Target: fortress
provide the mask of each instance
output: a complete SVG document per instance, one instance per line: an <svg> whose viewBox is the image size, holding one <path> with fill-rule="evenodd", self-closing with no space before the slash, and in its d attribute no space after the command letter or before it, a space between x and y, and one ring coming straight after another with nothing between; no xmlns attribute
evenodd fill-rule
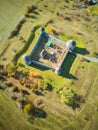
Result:
<svg viewBox="0 0 98 130"><path fill-rule="evenodd" d="M23 56L22 58L24 62L28 65L32 65L34 64L45 67L46 68L54 70L56 74L61 74L61 67L69 51L73 51L75 48L76 42L73 40L69 40L66 42L63 41L45 32L43 28L40 28L40 34L34 46L31 50L29 54Z"/></svg>

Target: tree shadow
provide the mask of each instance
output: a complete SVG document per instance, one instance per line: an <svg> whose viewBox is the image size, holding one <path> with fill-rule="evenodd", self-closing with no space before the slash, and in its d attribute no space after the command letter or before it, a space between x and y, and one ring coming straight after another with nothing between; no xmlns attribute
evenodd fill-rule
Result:
<svg viewBox="0 0 98 130"><path fill-rule="evenodd" d="M39 96L43 96L45 95L41 92L37 90L34 90L34 93Z"/></svg>
<svg viewBox="0 0 98 130"><path fill-rule="evenodd" d="M26 90L22 90L23 95L25 96L26 95L30 95L30 93Z"/></svg>
<svg viewBox="0 0 98 130"><path fill-rule="evenodd" d="M35 16L31 15L27 15L28 18L37 19L39 19Z"/></svg>
<svg viewBox="0 0 98 130"><path fill-rule="evenodd" d="M86 102L85 101L85 100L83 96L75 94L74 98L73 99L69 104L69 105L73 110L77 110L75 109L80 108L81 104Z"/></svg>
<svg viewBox="0 0 98 130"><path fill-rule="evenodd" d="M5 89L4 87L0 85L0 89L2 90L6 90Z"/></svg>
<svg viewBox="0 0 98 130"><path fill-rule="evenodd" d="M41 118L46 118L47 117L47 113L43 110L39 108L36 107L35 109L36 109L34 113L33 114L34 117Z"/></svg>
<svg viewBox="0 0 98 130"><path fill-rule="evenodd" d="M35 118L41 118L45 119L47 117L47 113L43 110L39 108L35 107L34 111L29 115L28 114L26 118L27 120L27 121L31 122L29 123L34 123Z"/></svg>
<svg viewBox="0 0 98 130"><path fill-rule="evenodd" d="M40 42L38 45L38 46L35 51L32 57L32 60L34 60L38 62L40 58L39 54L45 47L44 43L45 45L48 41L48 38L45 36L43 36L39 42ZM37 63L32 63L31 66L37 69L39 69L43 71L47 70L51 69L50 68L36 64Z"/></svg>
<svg viewBox="0 0 98 130"><path fill-rule="evenodd" d="M34 10L33 13L37 15L39 15L39 12L38 12Z"/></svg>

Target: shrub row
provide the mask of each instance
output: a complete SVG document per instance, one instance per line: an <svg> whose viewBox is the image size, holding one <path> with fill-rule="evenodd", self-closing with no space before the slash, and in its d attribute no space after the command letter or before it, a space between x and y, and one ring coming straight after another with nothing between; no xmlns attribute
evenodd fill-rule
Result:
<svg viewBox="0 0 98 130"><path fill-rule="evenodd" d="M24 17L16 26L13 31L11 31L9 38L11 38L17 35L19 32L22 26L25 21Z"/></svg>
<svg viewBox="0 0 98 130"><path fill-rule="evenodd" d="M25 11L24 14L26 17L30 14L28 13L31 13L36 10L37 7L33 5L32 6L28 6Z"/></svg>

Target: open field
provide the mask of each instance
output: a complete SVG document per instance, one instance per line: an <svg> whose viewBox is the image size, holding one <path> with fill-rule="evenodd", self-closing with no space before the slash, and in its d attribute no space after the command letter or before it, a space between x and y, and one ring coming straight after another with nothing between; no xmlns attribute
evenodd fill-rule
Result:
<svg viewBox="0 0 98 130"><path fill-rule="evenodd" d="M32 102L38 99L42 100L45 105L43 110L46 114L45 118L38 117L34 117L33 123L30 123L26 120L23 112L21 112L15 103L10 97L11 95L4 91L0 89L0 130L61 130L98 130L98 63L89 62L71 53L68 54L62 66L62 70L63 70L61 75L56 75L52 70L48 70L44 68L35 65L29 66L25 65L22 60L22 56L29 53L34 45L39 35L39 28L43 26L49 34L49 28L53 28L58 35L52 34L58 38L66 42L67 40L72 39L76 41L76 45L75 52L84 55L91 57L96 53L98 53L98 32L97 28L98 26L98 22L87 9L82 8L75 5L74 1L65 2L64 0L52 0L54 1L48 0L25 0L27 1L22 0L18 1L14 0L15 1L9 0L2 0L0 6L0 37L2 40L0 48L0 63L6 66L10 64L14 61L18 65L20 64L25 69L31 71L40 73L43 79L49 83L53 88L53 90L49 91L44 90L43 95L37 95L31 92L29 88L25 90L30 91L30 95L28 96ZM74 91L80 95L84 98L84 103L81 103L80 106L75 109L73 109L67 105L62 103L60 97L59 90L64 89L62 88L66 87ZM9 34L21 19L24 15L24 10L26 10L27 6L33 4L37 8L25 17L25 21L22 25L17 35L9 39L7 38ZM12 78L11 81L15 86L19 87L19 81ZM0 78L0 86L3 86L3 82ZM35 31L31 31L35 27L36 27ZM37 57L37 55L34 55L35 59ZM24 85L22 89L25 89Z"/></svg>
<svg viewBox="0 0 98 130"><path fill-rule="evenodd" d="M0 29L0 38L4 37L7 33L6 32L10 29L8 28L12 28L14 26L12 25L16 23L15 22L17 23L18 21L16 20L19 20L22 15L20 12L21 10L22 12L21 6L25 4L25 3L27 3L22 0L18 2L13 2L12 0L8 1L5 0L1 1L0 8L0 26L1 24ZM15 18L18 16L18 19Z"/></svg>
<svg viewBox="0 0 98 130"><path fill-rule="evenodd" d="M14 130L20 130L22 129L27 130L27 129L29 130L35 127L31 127L33 126L31 125L27 122L25 120L23 116L19 110L18 110L16 106L6 93L1 90L0 91L0 130L9 130L7 129Z"/></svg>
<svg viewBox="0 0 98 130"><path fill-rule="evenodd" d="M23 16L24 11L27 6L31 3L31 0L25 0L27 1L22 0L18 1L8 0L10 1L4 0L2 0L0 3L1 3L0 6L0 41L4 39L4 37L9 35L10 32L15 26Z"/></svg>

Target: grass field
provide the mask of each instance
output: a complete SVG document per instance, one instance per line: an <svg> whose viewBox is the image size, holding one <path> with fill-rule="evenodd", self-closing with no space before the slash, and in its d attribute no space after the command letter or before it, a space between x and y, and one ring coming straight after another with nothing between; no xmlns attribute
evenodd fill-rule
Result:
<svg viewBox="0 0 98 130"><path fill-rule="evenodd" d="M21 113L17 108L15 104L9 97L6 93L1 90L0 91L0 130L6 130L10 129L11 130L19 130L23 129L25 130L29 130L33 128L35 127L33 126L27 122L26 121Z"/></svg>
<svg viewBox="0 0 98 130"><path fill-rule="evenodd" d="M13 25L18 22L22 15L24 9L23 9L26 5L28 2L23 0L19 1L17 1L17 2L12 0L6 1L8 0L4 0L0 2L1 3L0 6L0 25L3 25L1 26L0 27L0 39L4 38L5 35L6 37L8 30L10 33L11 28L16 25Z"/></svg>
<svg viewBox="0 0 98 130"><path fill-rule="evenodd" d="M33 124L26 121L22 112L18 109L16 105L6 92L0 89L0 130L60 130L97 130L98 128L98 85L98 63L83 61L81 57L76 56L69 53L64 62L62 66L63 71L61 75L57 75L51 70L47 70L43 68L36 66L24 66L32 71L36 71L40 73L43 78L47 81L53 86L53 90L49 92L45 91L44 96L40 96L34 95L32 97L32 101L34 98L38 99L42 99L45 104L44 110L46 113L46 118L41 118L35 117ZM41 26L41 25L45 27L47 23L47 28L52 28L59 34L57 37L62 40L66 41L67 40L72 39L76 40L77 46L74 51L82 55L92 56L94 52L98 52L98 33L97 31L98 21L90 14L85 9L74 6L74 1L66 2L62 0L52 0L54 1L48 0L25 0L27 1L22 0L18 1L14 0L2 0L0 4L0 39L2 40L0 48L0 63L7 65L12 63L13 57L25 46L27 47L29 37L31 33L32 28L36 27L36 25ZM61 103L60 96L57 92L64 87L67 87L73 90L80 95L84 96L85 103L81 104L80 108L74 110L70 107L66 105ZM10 39L7 38L11 30L12 31L14 26L17 25L18 21L24 16L23 13L27 6L33 3L37 8L34 13L30 13L29 17L25 17L26 22L22 26L20 30L18 35ZM36 41L39 34L38 28L33 35L35 37L30 40L30 46L23 51L17 59L17 63L21 63L24 64L21 59L23 54L28 54L31 49L34 45ZM23 40L20 40L22 36Z"/></svg>

